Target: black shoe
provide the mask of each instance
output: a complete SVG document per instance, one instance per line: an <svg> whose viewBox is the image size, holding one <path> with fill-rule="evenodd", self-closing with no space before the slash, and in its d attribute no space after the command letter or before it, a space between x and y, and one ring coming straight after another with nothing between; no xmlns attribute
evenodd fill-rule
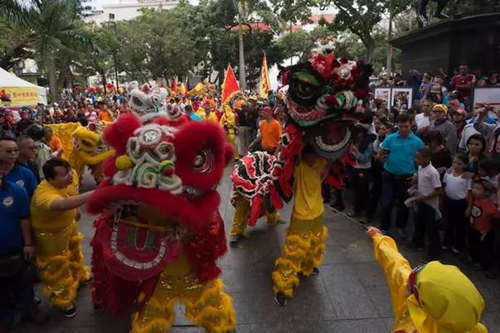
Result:
<svg viewBox="0 0 500 333"><path fill-rule="evenodd" d="M281 293L277 293L275 296L275 301L278 305L283 306L285 306L287 303L287 299L285 295Z"/></svg>
<svg viewBox="0 0 500 333"><path fill-rule="evenodd" d="M42 301L38 296L34 296L34 298L33 302L35 306L37 306L41 304L42 302Z"/></svg>
<svg viewBox="0 0 500 333"><path fill-rule="evenodd" d="M75 304L74 303L72 304L63 310L63 315L68 318L72 318L76 316L77 314L77 309Z"/></svg>
<svg viewBox="0 0 500 333"><path fill-rule="evenodd" d="M314 267L316 268L313 268L312 275L319 275L320 272L318 268Z"/></svg>

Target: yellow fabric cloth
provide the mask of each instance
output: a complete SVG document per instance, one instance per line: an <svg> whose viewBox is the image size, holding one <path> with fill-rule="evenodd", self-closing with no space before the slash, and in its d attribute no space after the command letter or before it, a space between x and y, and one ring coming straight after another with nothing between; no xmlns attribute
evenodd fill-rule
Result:
<svg viewBox="0 0 500 333"><path fill-rule="evenodd" d="M219 120L216 114L212 111L213 112L210 112L208 116L205 119L205 120L217 123L219 123Z"/></svg>
<svg viewBox="0 0 500 333"><path fill-rule="evenodd" d="M312 166L307 165L301 158L299 164L295 167L294 174L294 196L295 196L292 216L301 220L312 220L324 213L324 206L321 192L322 184L322 178L321 174L326 167L327 161L322 158L316 158Z"/></svg>
<svg viewBox="0 0 500 333"><path fill-rule="evenodd" d="M292 216L289 229L287 229L285 242L281 256L275 261L275 270L272 274L274 293L282 293L287 297L292 297L294 289L299 283L299 274L306 277L311 275L314 268L320 266L322 262L325 248L325 241L327 237L328 231L324 225L322 215L310 220L301 220L297 219Z"/></svg>
<svg viewBox="0 0 500 333"><path fill-rule="evenodd" d="M396 244L392 238L386 236L378 235L374 237L374 253L376 259L384 271L390 291L394 317L394 332L412 333L417 331L421 333L487 333L487 329L482 324L478 323L484 307L484 301L470 280L461 273L457 267L443 265L438 262L432 262L426 265L422 271L417 275L416 284L420 300L420 304L413 295L407 298L405 294L409 283L409 277L412 271L409 263L398 251Z"/></svg>
<svg viewBox="0 0 500 333"><path fill-rule="evenodd" d="M30 208L32 225L35 232L58 232L63 230L73 223L76 217L77 209L73 209L64 211L50 211L51 204L57 199L66 198L77 195L79 192L79 178L77 173L73 170L73 183L67 187L62 189L52 186L49 182L45 180L40 183L36 189L32 198ZM38 249L38 251L43 250L44 249Z"/></svg>
<svg viewBox="0 0 500 333"><path fill-rule="evenodd" d="M235 210L232 222L230 233L231 236L245 236L249 217L251 210L250 201L241 196L235 197ZM269 212L264 208L264 214L266 218L266 223L270 226L276 225L280 219L280 215L278 211Z"/></svg>
<svg viewBox="0 0 500 333"><path fill-rule="evenodd" d="M200 106L195 113L196 114L203 120L206 120L206 113L203 107Z"/></svg>
<svg viewBox="0 0 500 333"><path fill-rule="evenodd" d="M168 332L175 320L174 306L180 302L186 306L186 317L197 325L212 333L228 333L234 330L236 326L236 319L235 312L231 297L225 292L221 279L214 279L202 284L195 276L189 263L187 256L183 254L177 261L167 266L162 273L156 286L153 295L141 313L135 312L132 316L132 327L130 333L149 333Z"/></svg>
<svg viewBox="0 0 500 333"><path fill-rule="evenodd" d="M40 279L43 284L43 291L45 295L49 297L50 304L58 308L63 309L70 305L75 301L80 284L90 278L89 268L83 265L83 256L80 244L84 236L77 231L76 223L73 223L60 232L34 232L38 253L36 264L39 270Z"/></svg>
<svg viewBox="0 0 500 333"><path fill-rule="evenodd" d="M62 211L51 211L50 206L56 200L73 196L79 194L79 176L73 169L72 173L73 181L68 187L61 189L55 187L45 180L41 182L35 191L31 203L31 218L37 249L37 266L40 271L40 278L43 284L44 292L48 296L51 304L59 308L65 308L75 301L79 284L90 277L88 267L83 266L83 257L80 245L83 235L78 232L75 220L77 209Z"/></svg>

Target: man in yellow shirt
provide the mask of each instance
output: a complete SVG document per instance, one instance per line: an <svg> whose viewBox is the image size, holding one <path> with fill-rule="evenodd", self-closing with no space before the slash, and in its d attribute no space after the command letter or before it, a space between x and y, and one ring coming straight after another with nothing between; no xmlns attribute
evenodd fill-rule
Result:
<svg viewBox="0 0 500 333"><path fill-rule="evenodd" d="M327 236L327 229L323 223L324 206L321 192L322 182L327 174L329 163L317 154L310 144L303 148L299 161L294 170L294 204L289 228L287 229L285 243L281 257L276 260L275 270L272 274L274 284L275 300L277 304L283 306L287 304L287 298L292 297L294 288L299 284L299 274L306 277L320 273L317 267L321 264L325 247L324 243Z"/></svg>
<svg viewBox="0 0 500 333"><path fill-rule="evenodd" d="M44 289L44 293L48 295L51 305L61 309L66 317L73 317L77 314L75 302L79 286L90 282L90 275L87 267L83 266L83 257L80 245L83 235L78 232L76 222L78 213L77 208L85 203L91 192L79 194L79 177L66 160L55 158L46 162L43 168L45 178L36 189L31 202L31 219L38 253L37 264L40 271L40 276Z"/></svg>

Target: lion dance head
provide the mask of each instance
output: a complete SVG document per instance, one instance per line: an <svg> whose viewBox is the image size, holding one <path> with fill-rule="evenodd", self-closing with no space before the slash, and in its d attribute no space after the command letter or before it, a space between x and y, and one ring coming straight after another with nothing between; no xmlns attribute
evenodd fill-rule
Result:
<svg viewBox="0 0 500 333"><path fill-rule="evenodd" d="M329 178L333 185L338 185L338 180L334 178L339 175L339 164L345 162L352 163L347 154L352 142L357 138L355 124L362 114L355 112L359 101L365 99L369 92L368 86L372 68L361 61L351 61L343 59L336 59L334 53L317 55L310 61L287 67L281 70L279 78L284 86L289 86L285 99L287 120L276 156L267 156L267 153L252 153L240 159L236 164L232 174L233 182L233 196L240 195L252 202L252 212L250 224L255 223L263 196L269 196L275 208L281 208L283 204L282 199L289 201L293 194L293 170L296 160L304 146L311 145L319 155L333 163L332 168L336 176Z"/></svg>
<svg viewBox="0 0 500 333"><path fill-rule="evenodd" d="M96 234L92 243L94 275L101 284L94 286L100 302L112 311L127 308L141 291L150 290L165 267L175 261L183 254L187 255L191 266L200 281L216 278L220 273L215 260L226 251L223 223L218 210L220 198L216 188L222 177L224 169L231 159L233 153L230 147L226 144L224 134L218 125L207 122L173 122L160 117L145 125L135 114L125 114L104 130L103 138L117 153L104 163L104 173L106 178L95 191L86 204L90 212L102 214L95 222Z"/></svg>

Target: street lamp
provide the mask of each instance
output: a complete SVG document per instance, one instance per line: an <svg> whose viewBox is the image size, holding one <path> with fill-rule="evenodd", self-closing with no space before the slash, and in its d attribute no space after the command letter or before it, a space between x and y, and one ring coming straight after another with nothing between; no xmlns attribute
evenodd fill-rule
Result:
<svg viewBox="0 0 500 333"><path fill-rule="evenodd" d="M116 87L118 88L119 83L118 78L117 59L117 49L115 48L113 52L114 62L115 75L115 79ZM109 27L112 27L114 31L115 37L116 39L117 37L117 28L115 20L115 15L112 13L110 13L109 16L109 22L108 20Z"/></svg>

